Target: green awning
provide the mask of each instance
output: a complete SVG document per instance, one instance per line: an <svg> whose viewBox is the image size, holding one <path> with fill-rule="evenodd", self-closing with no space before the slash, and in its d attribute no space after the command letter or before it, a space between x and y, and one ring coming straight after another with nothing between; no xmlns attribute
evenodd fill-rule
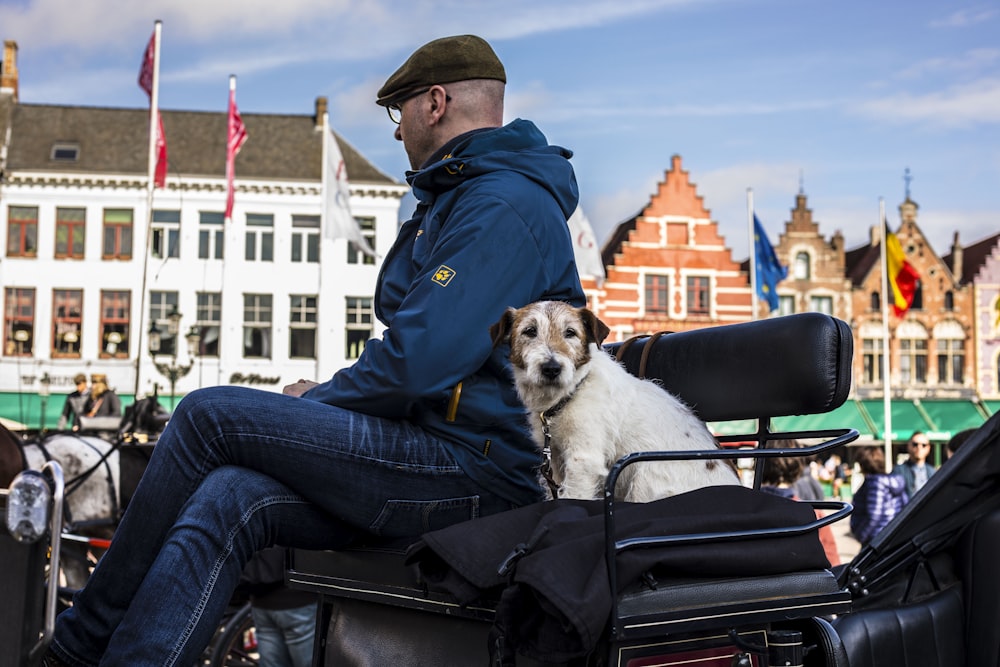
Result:
<svg viewBox="0 0 1000 667"><path fill-rule="evenodd" d="M757 419L744 419L742 420L737 420L717 422L708 422L708 429L716 436L755 433L757 430Z"/></svg>
<svg viewBox="0 0 1000 667"><path fill-rule="evenodd" d="M898 442L907 440L915 431L929 432L934 430L934 426L925 419L913 400L891 400L891 422L892 432L890 436L891 440ZM881 440L885 429L884 404L882 399L860 400L863 409L868 417L875 427L877 440Z"/></svg>
<svg viewBox="0 0 1000 667"><path fill-rule="evenodd" d="M820 414L778 417L774 419L772 424L773 430L788 431L798 431L855 428L859 433L859 440L873 440L876 429L874 424L867 418L858 401L854 400L847 400L844 404L829 412Z"/></svg>
<svg viewBox="0 0 1000 667"><path fill-rule="evenodd" d="M941 400L923 399L916 404L923 412L925 417L930 421L932 428L928 433L929 438L933 440L947 440L960 431L981 426L985 422L985 418L975 404L966 400Z"/></svg>
<svg viewBox="0 0 1000 667"><path fill-rule="evenodd" d="M991 416L1000 412L1000 400L984 400L983 403L987 410Z"/></svg>
<svg viewBox="0 0 1000 667"><path fill-rule="evenodd" d="M56 428L65 402L66 394L60 393L52 393L45 402L45 419L41 418L41 412L42 399L34 392L0 392L0 417L25 425L29 430L36 430L42 427L49 429ZM123 409L134 401L131 394L119 394Z"/></svg>

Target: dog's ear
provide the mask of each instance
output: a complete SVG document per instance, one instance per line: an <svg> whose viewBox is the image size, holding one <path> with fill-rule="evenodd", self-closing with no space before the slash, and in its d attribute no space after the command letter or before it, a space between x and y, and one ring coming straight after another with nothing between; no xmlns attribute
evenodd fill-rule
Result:
<svg viewBox="0 0 1000 667"><path fill-rule="evenodd" d="M503 343L508 341L509 335L512 328L516 311L513 307L508 307L499 321L494 324L490 327L490 332L493 348L497 347Z"/></svg>
<svg viewBox="0 0 1000 667"><path fill-rule="evenodd" d="M588 308L580 308L580 315L588 334L589 341L600 345L610 333L610 328L600 320Z"/></svg>

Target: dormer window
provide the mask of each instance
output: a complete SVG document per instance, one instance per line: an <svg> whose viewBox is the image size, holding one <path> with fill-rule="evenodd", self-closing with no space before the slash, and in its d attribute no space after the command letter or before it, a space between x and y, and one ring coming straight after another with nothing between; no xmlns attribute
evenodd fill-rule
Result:
<svg viewBox="0 0 1000 667"><path fill-rule="evenodd" d="M58 143L52 146L51 159L57 161L63 161L74 162L78 160L79 154L79 145L71 143Z"/></svg>

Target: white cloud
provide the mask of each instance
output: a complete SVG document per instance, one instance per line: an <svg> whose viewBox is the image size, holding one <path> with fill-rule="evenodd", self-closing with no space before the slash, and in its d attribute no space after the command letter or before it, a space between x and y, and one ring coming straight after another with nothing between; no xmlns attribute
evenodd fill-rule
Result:
<svg viewBox="0 0 1000 667"><path fill-rule="evenodd" d="M998 10L991 8L976 7L974 8L967 8L959 10L943 18L935 20L930 22L930 26L936 28L962 28L978 24L989 21L998 15Z"/></svg>
<svg viewBox="0 0 1000 667"><path fill-rule="evenodd" d="M980 123L987 124L1000 123L1000 79L984 79L954 86L946 90L921 94L903 93L863 103L856 108L858 112L884 121L897 122L924 122L939 126L956 127L966 127Z"/></svg>

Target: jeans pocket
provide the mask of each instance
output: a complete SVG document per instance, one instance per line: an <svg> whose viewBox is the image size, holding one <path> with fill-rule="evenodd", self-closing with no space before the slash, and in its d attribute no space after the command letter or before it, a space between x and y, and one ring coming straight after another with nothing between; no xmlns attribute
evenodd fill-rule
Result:
<svg viewBox="0 0 1000 667"><path fill-rule="evenodd" d="M423 501L407 500L387 500L379 514L368 529L375 534L387 537L408 537L443 528L467 520L479 518L480 495Z"/></svg>

